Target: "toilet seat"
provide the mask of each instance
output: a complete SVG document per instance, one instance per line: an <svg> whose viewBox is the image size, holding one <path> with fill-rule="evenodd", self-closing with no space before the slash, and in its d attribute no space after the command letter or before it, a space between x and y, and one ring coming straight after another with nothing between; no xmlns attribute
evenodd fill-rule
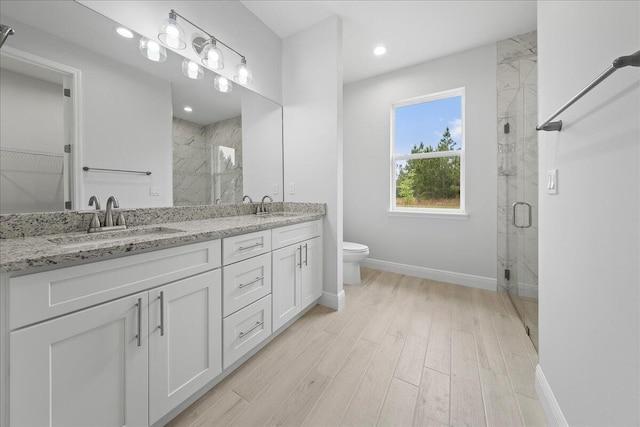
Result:
<svg viewBox="0 0 640 427"><path fill-rule="evenodd" d="M369 248L365 245L351 242L345 242L347 241L343 242L343 251L351 253L363 253L368 252Z"/></svg>

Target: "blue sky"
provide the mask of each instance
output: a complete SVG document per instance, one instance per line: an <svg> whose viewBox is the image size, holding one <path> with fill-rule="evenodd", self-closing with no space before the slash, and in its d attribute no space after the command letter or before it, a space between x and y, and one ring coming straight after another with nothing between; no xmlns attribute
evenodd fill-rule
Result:
<svg viewBox="0 0 640 427"><path fill-rule="evenodd" d="M395 117L396 129L395 141L397 154L409 154L412 147L422 142L426 147L430 145L435 148L446 128L449 127L453 140L457 142L456 148L460 148L461 138L461 97L454 97L397 108Z"/></svg>

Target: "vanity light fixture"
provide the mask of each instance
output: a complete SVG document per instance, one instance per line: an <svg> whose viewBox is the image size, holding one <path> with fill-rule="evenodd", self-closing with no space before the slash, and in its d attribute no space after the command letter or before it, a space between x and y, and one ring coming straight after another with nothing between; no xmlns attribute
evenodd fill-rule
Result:
<svg viewBox="0 0 640 427"><path fill-rule="evenodd" d="M236 73L234 77L235 81L244 85L252 83L252 74L251 70L247 66L245 57L241 57L241 63L236 66Z"/></svg>
<svg viewBox="0 0 640 427"><path fill-rule="evenodd" d="M127 28L126 27L118 26L119 27L114 27L114 31L120 36L127 39L132 39L134 36L133 32Z"/></svg>
<svg viewBox="0 0 640 427"><path fill-rule="evenodd" d="M171 48L181 50L186 49L185 34L181 26L177 22L177 13L172 9L169 13L169 17L161 22L158 38L162 43Z"/></svg>
<svg viewBox="0 0 640 427"><path fill-rule="evenodd" d="M187 58L182 61L182 71L185 76L191 79L202 79L204 76L204 72L202 66L195 62Z"/></svg>
<svg viewBox="0 0 640 427"><path fill-rule="evenodd" d="M159 33L157 38L165 45L174 49L183 49L186 47L184 31L178 23L177 18L179 17L207 36L207 38L199 37L194 38L192 42L192 48L201 59L202 64L211 69L218 70L224 68L224 60L222 52L219 48L218 44L222 45L236 54L240 57L240 63L236 67L236 72L234 76L234 80L239 83L245 85L252 83L252 73L247 64L246 57L228 45L201 28L171 8L169 14L169 18L162 21ZM227 92L231 90L231 83L227 78L223 84L216 78L217 83L213 82L216 89L221 88L228 88ZM186 73L184 74L189 77L194 78ZM185 66L183 61L183 73Z"/></svg>
<svg viewBox="0 0 640 427"><path fill-rule="evenodd" d="M188 106L186 106L182 109L186 112L191 112L193 111L192 107Z"/></svg>
<svg viewBox="0 0 640 427"><path fill-rule="evenodd" d="M387 50L386 46L382 45L379 45L375 47L373 51L374 55L379 56L383 55L385 54Z"/></svg>
<svg viewBox="0 0 640 427"><path fill-rule="evenodd" d="M220 92L225 93L231 92L233 88L231 81L229 81L226 77L219 75L217 75L214 80L214 88Z"/></svg>
<svg viewBox="0 0 640 427"><path fill-rule="evenodd" d="M148 59L155 62L162 62L166 61L167 57L167 53L165 47L161 45L155 41L142 37L140 40L139 45L140 53Z"/></svg>

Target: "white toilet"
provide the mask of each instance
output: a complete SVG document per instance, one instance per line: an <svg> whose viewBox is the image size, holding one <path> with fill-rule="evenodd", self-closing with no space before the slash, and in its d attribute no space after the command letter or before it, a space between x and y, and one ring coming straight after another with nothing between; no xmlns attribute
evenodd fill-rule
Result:
<svg viewBox="0 0 640 427"><path fill-rule="evenodd" d="M343 284L357 284L361 283L360 266L360 262L366 258L369 254L369 249L366 245L344 241L343 244Z"/></svg>

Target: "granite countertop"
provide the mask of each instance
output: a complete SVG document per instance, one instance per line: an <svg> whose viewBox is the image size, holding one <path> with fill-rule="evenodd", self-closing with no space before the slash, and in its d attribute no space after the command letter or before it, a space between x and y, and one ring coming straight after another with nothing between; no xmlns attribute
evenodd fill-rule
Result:
<svg viewBox="0 0 640 427"><path fill-rule="evenodd" d="M118 257L137 252L161 249L169 247L210 240L283 226L322 218L324 214L317 212L279 212L268 216L247 215L220 217L205 219L170 222L136 226L120 231L96 233L77 232L12 238L0 240L0 272L9 272L41 267L96 261L113 257Z"/></svg>

